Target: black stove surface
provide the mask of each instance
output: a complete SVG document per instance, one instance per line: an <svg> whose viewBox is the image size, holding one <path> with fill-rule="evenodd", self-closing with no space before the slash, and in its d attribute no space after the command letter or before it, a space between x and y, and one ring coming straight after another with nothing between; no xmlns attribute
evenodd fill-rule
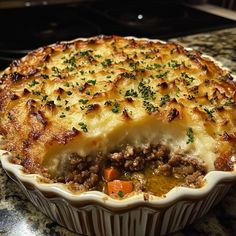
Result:
<svg viewBox="0 0 236 236"><path fill-rule="evenodd" d="M21 57L31 50L41 46L63 40L70 40L79 37L87 37L101 34L144 37L166 39L174 37L228 27L236 26L236 21L231 20L196 10L180 4L165 4L157 1L153 2L148 1L148 4L136 2L125 2L100 1L81 4L74 4L60 5L14 9L0 9L0 26L1 30L0 45L0 70L6 66L14 59Z"/></svg>

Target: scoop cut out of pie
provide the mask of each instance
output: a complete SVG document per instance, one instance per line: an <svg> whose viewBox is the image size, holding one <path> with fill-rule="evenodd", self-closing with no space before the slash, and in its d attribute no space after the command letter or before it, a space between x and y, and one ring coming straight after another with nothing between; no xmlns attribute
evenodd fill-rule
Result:
<svg viewBox="0 0 236 236"><path fill-rule="evenodd" d="M14 61L0 76L0 134L4 137L1 148L12 153L12 161L22 165L26 173L37 173L43 176L46 182L63 182L73 191L99 190L118 198L123 198L131 193L144 192L161 195L175 186L201 187L204 183L203 176L211 170L230 171L234 169L236 133L236 85L230 73L209 58L194 50L188 50L177 44L145 39L127 38L116 36L100 36L87 39L79 39L68 42L62 42L40 48L31 52L22 59Z"/></svg>

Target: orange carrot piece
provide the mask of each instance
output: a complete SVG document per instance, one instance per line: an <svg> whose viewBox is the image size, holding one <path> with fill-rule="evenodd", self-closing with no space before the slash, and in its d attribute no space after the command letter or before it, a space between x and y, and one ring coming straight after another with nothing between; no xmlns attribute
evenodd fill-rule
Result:
<svg viewBox="0 0 236 236"><path fill-rule="evenodd" d="M104 169L104 173L103 176L104 174L104 179L107 181L111 181L115 179L117 179L117 178L119 175L119 170L118 172L117 168L113 167L109 167Z"/></svg>
<svg viewBox="0 0 236 236"><path fill-rule="evenodd" d="M107 183L108 196L109 195L111 195L115 197L119 197L121 198L127 194L132 192L133 190L133 185L132 181L115 180Z"/></svg>

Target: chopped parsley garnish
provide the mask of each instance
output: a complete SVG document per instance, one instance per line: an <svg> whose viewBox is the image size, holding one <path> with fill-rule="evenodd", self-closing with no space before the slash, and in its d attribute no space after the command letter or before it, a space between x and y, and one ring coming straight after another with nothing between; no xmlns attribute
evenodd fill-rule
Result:
<svg viewBox="0 0 236 236"><path fill-rule="evenodd" d="M156 75L156 78L166 78L169 72L170 71L164 71L166 72L162 72Z"/></svg>
<svg viewBox="0 0 236 236"><path fill-rule="evenodd" d="M94 85L96 84L96 80L89 80L86 82Z"/></svg>
<svg viewBox="0 0 236 236"><path fill-rule="evenodd" d="M63 85L66 87L69 87L70 86L69 82L67 82Z"/></svg>
<svg viewBox="0 0 236 236"><path fill-rule="evenodd" d="M103 104L106 106L111 106L112 105L112 101L110 100L107 101Z"/></svg>
<svg viewBox="0 0 236 236"><path fill-rule="evenodd" d="M124 195L123 191L119 190L121 191L118 191L118 195L121 199Z"/></svg>
<svg viewBox="0 0 236 236"><path fill-rule="evenodd" d="M85 72L82 70L79 71L81 75L84 75Z"/></svg>
<svg viewBox="0 0 236 236"><path fill-rule="evenodd" d="M146 68L148 70L152 70L161 68L161 65L156 63L152 65L147 65Z"/></svg>
<svg viewBox="0 0 236 236"><path fill-rule="evenodd" d="M88 132L87 125L85 123L81 122L79 124L81 128L84 132Z"/></svg>
<svg viewBox="0 0 236 236"><path fill-rule="evenodd" d="M160 104L159 103L160 107L161 107L166 104L167 101L169 101L170 97L169 95L163 95L165 96L161 97Z"/></svg>
<svg viewBox="0 0 236 236"><path fill-rule="evenodd" d="M48 97L48 95L44 95L42 98L42 101L46 101Z"/></svg>
<svg viewBox="0 0 236 236"><path fill-rule="evenodd" d="M118 113L119 111L119 104L116 100L114 103L114 105L112 109L113 114L114 113Z"/></svg>
<svg viewBox="0 0 236 236"><path fill-rule="evenodd" d="M83 85L79 87L79 91L82 92L83 92L83 91L85 88L85 86Z"/></svg>
<svg viewBox="0 0 236 236"><path fill-rule="evenodd" d="M149 102L147 101L143 101L143 106L144 106L146 111L150 112L154 112L158 111L158 107L156 106L155 106Z"/></svg>
<svg viewBox="0 0 236 236"><path fill-rule="evenodd" d="M215 111L215 109L210 109L212 110L205 108L204 109L204 110L210 118L213 118L213 114Z"/></svg>
<svg viewBox="0 0 236 236"><path fill-rule="evenodd" d="M90 100L86 99L80 99L79 102L83 104L85 104Z"/></svg>
<svg viewBox="0 0 236 236"><path fill-rule="evenodd" d="M123 76L126 78L128 78L135 79L135 75L131 73L125 72L120 75Z"/></svg>
<svg viewBox="0 0 236 236"><path fill-rule="evenodd" d="M86 95L90 95L92 93L89 91L90 90L86 91Z"/></svg>
<svg viewBox="0 0 236 236"><path fill-rule="evenodd" d="M95 70L89 70L90 75L91 74L94 74L95 72Z"/></svg>
<svg viewBox="0 0 236 236"><path fill-rule="evenodd" d="M182 72L181 75L184 79L185 78L186 83L187 81L187 85L191 84L195 79L194 77L189 76L186 72Z"/></svg>
<svg viewBox="0 0 236 236"><path fill-rule="evenodd" d="M76 54L75 53L75 55L68 57L70 58L67 58L63 57L64 60L63 63L68 64L73 68L69 68L69 70L72 70L77 67L76 62L76 56L75 58Z"/></svg>
<svg viewBox="0 0 236 236"><path fill-rule="evenodd" d="M154 57L148 54L146 56L145 54L145 59L154 59Z"/></svg>
<svg viewBox="0 0 236 236"><path fill-rule="evenodd" d="M83 57L84 56L88 56L90 52L94 51L90 49L91 50L82 51L80 52L80 56Z"/></svg>
<svg viewBox="0 0 236 236"><path fill-rule="evenodd" d="M66 116L63 112L60 116L60 118L65 118Z"/></svg>
<svg viewBox="0 0 236 236"><path fill-rule="evenodd" d="M134 71L136 71L137 70L140 63L138 62L130 62L129 65L133 70Z"/></svg>
<svg viewBox="0 0 236 236"><path fill-rule="evenodd" d="M234 102L233 102L231 97L227 97L229 98L226 98L226 100L224 104L226 106L230 106L234 104Z"/></svg>
<svg viewBox="0 0 236 236"><path fill-rule="evenodd" d="M37 91L33 90L32 91L33 94L38 96L41 95L41 91Z"/></svg>
<svg viewBox="0 0 236 236"><path fill-rule="evenodd" d="M53 72L57 75L61 74L60 73L60 70L56 67L54 66L51 68Z"/></svg>
<svg viewBox="0 0 236 236"><path fill-rule="evenodd" d="M145 99L143 100L154 99L155 92L152 91L151 86L148 85L148 86L142 81L141 81L138 86L138 90L140 94L141 92L141 97Z"/></svg>
<svg viewBox="0 0 236 236"><path fill-rule="evenodd" d="M132 89L131 90L127 90L125 94L126 98L127 96L138 97L138 93Z"/></svg>
<svg viewBox="0 0 236 236"><path fill-rule="evenodd" d="M71 110L70 109L70 106L68 106L64 109L67 111Z"/></svg>
<svg viewBox="0 0 236 236"><path fill-rule="evenodd" d="M111 65L112 64L112 60L110 59L105 59L102 63L101 61L102 66L106 67Z"/></svg>
<svg viewBox="0 0 236 236"><path fill-rule="evenodd" d="M176 69L182 64L179 64L176 60L172 60L167 63L169 67L174 68L172 69Z"/></svg>
<svg viewBox="0 0 236 236"><path fill-rule="evenodd" d="M70 91L66 91L67 96L68 95L72 95L73 93Z"/></svg>
<svg viewBox="0 0 236 236"><path fill-rule="evenodd" d="M35 80L34 80L28 85L31 87L35 86L36 85L40 83Z"/></svg>
<svg viewBox="0 0 236 236"><path fill-rule="evenodd" d="M57 101L61 101L61 99L60 95L58 95L57 100Z"/></svg>
<svg viewBox="0 0 236 236"><path fill-rule="evenodd" d="M94 57L101 58L99 57L103 57L99 54L95 54Z"/></svg>
<svg viewBox="0 0 236 236"><path fill-rule="evenodd" d="M43 79L49 79L49 75L45 74L41 74L41 77L43 77Z"/></svg>
<svg viewBox="0 0 236 236"><path fill-rule="evenodd" d="M194 141L194 136L193 129L192 128L188 128L187 133L188 140L187 140L186 144L193 143Z"/></svg>

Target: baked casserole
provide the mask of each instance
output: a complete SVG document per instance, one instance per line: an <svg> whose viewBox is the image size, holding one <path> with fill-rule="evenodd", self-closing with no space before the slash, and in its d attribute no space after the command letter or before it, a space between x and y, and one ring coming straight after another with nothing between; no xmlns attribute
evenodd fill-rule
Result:
<svg viewBox="0 0 236 236"><path fill-rule="evenodd" d="M222 68L209 58L194 50L188 50L174 43L114 36L100 36L87 39L80 39L70 42L62 42L40 48L30 53L22 59L14 61L0 76L0 133L3 137L1 149L9 151L12 155L11 162L23 166L26 174L39 174L43 183L63 183L71 191L77 193L93 190L101 191L114 198L122 199L141 192L158 196L162 196L175 186L183 186L191 188L199 188L205 185L204 175L214 170L229 171L234 170L236 137L235 118L236 85L228 71Z"/></svg>

